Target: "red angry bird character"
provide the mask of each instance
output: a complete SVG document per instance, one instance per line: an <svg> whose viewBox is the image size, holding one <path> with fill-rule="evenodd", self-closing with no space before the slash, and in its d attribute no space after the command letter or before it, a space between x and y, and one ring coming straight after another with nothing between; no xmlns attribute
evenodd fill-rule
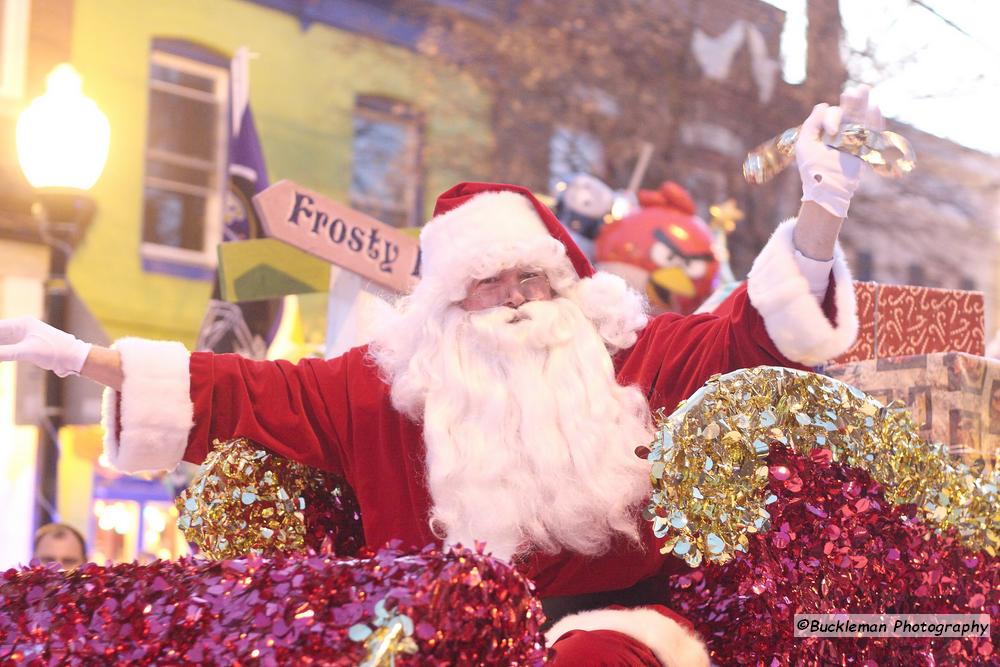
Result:
<svg viewBox="0 0 1000 667"><path fill-rule="evenodd" d="M596 239L595 258L598 268L621 276L634 288L646 294L654 312L692 313L711 293L718 270L718 262L712 251L712 235L706 223L696 216L694 203L686 191L678 184L668 181L655 190L640 190L638 194L639 209L616 222L605 226Z"/></svg>

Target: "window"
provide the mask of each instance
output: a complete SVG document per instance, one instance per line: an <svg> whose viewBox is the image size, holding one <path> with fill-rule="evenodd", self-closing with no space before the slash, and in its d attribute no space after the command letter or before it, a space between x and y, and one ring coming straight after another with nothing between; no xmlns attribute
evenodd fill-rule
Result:
<svg viewBox="0 0 1000 667"><path fill-rule="evenodd" d="M550 139L549 181L550 191L554 192L558 183L566 180L576 173L586 173L599 177L603 176L603 150L600 141L590 133L569 128L565 126L556 126Z"/></svg>
<svg viewBox="0 0 1000 667"><path fill-rule="evenodd" d="M419 114L406 104L389 99L370 96L362 96L357 99L353 121L353 144L350 201L352 207L368 214L385 223L398 227L416 226L421 220L421 167L420 152L421 134Z"/></svg>
<svg viewBox="0 0 1000 667"><path fill-rule="evenodd" d="M228 143L228 113L229 79L228 61L217 56L198 58L198 49L189 44L186 48L168 48L156 40L150 62L148 126L145 165L142 255L147 269L175 273L169 266L213 267L216 261L216 247L220 237Z"/></svg>
<svg viewBox="0 0 1000 667"><path fill-rule="evenodd" d="M24 84L27 50L30 8L30 0L0 0L0 98L17 101L21 99L24 91Z"/></svg>

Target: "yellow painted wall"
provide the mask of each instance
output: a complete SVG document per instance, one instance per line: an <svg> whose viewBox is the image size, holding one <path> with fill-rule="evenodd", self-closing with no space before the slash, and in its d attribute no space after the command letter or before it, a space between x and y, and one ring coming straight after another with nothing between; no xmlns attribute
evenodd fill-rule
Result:
<svg viewBox="0 0 1000 667"><path fill-rule="evenodd" d="M57 470L58 488L57 510L61 521L73 526L86 536L88 540L92 538L89 532L95 465L102 450L103 429L98 425L91 426L66 426L60 429L60 443L61 447Z"/></svg>
<svg viewBox="0 0 1000 667"><path fill-rule="evenodd" d="M425 213L429 213L435 195L459 181L485 179L490 147L488 103L471 78L449 67L432 63L413 52L316 23L303 31L295 17L239 0L75 0L72 59L84 78L84 89L107 113L113 130L108 166L93 192L100 208L94 224L69 269L74 287L114 339L126 335L176 339L192 345L205 310L211 284L142 272L138 247L141 239L143 158L146 136L148 57L153 37L189 39L228 54L244 44L260 56L251 62L251 103L272 182L286 177L345 202L350 180L352 113L356 94L386 95L413 103L425 113Z"/></svg>

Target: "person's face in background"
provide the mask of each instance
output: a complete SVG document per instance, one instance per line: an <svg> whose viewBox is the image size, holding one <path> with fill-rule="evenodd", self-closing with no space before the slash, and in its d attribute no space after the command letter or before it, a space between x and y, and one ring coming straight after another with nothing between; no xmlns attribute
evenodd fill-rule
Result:
<svg viewBox="0 0 1000 667"><path fill-rule="evenodd" d="M50 533L43 536L39 540L33 556L44 564L55 562L59 564L61 570L67 570L74 569L86 563L86 557L77 538L68 531L64 530Z"/></svg>

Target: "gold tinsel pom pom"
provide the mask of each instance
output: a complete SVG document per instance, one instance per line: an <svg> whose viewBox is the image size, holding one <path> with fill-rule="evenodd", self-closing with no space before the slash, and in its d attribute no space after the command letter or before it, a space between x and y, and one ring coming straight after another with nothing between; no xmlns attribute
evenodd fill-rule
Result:
<svg viewBox="0 0 1000 667"><path fill-rule="evenodd" d="M217 441L193 480L175 501L179 512L178 526L188 540L198 546L201 554L212 559L236 558L250 554L271 555L299 550L307 545L307 514L315 510L322 514L325 523L331 523L325 515L330 513L326 507L316 508L310 499L329 497L332 501L342 491L326 473L272 454L247 439L241 438L222 443ZM333 532L338 526L317 526Z"/></svg>
<svg viewBox="0 0 1000 667"><path fill-rule="evenodd" d="M865 470L886 489L886 497L895 504L914 504L918 518L941 528L953 528L966 545L994 556L1000 551L1000 518L1000 473L984 474L952 459L943 445L924 442L906 410L896 403L885 407L863 392L829 377L784 368L760 367L714 377L668 417L657 416L657 432L648 454L654 491L643 516L652 522L655 536L666 539L661 551L682 557L694 567L705 559L723 564L750 544L747 535L770 529L768 505L777 499L765 492L769 475L779 478L788 471L769 470L766 460L772 442L780 442L804 454Z"/></svg>

